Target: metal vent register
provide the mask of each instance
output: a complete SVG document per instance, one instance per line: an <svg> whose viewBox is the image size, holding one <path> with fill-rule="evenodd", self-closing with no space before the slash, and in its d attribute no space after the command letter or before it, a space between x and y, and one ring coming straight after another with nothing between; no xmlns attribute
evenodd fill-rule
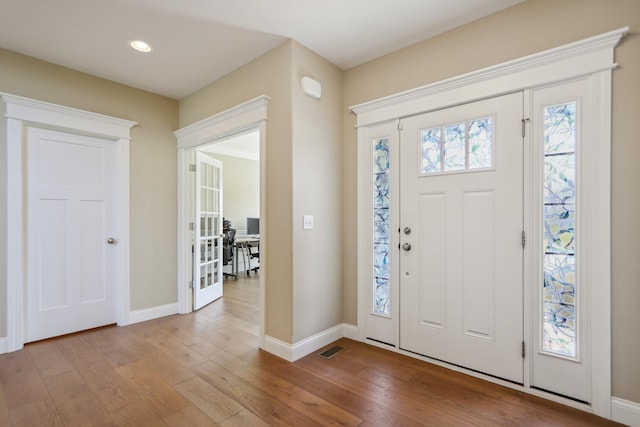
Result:
<svg viewBox="0 0 640 427"><path fill-rule="evenodd" d="M330 348L319 354L322 357L328 359L332 358L334 356L343 350L343 347L339 346L335 346Z"/></svg>

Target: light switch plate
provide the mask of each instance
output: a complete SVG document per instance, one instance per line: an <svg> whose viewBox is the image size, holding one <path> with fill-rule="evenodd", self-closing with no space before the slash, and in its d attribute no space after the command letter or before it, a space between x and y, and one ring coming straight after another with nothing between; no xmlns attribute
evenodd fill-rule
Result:
<svg viewBox="0 0 640 427"><path fill-rule="evenodd" d="M313 229L314 225L313 215L303 215L303 229L307 230L308 229Z"/></svg>

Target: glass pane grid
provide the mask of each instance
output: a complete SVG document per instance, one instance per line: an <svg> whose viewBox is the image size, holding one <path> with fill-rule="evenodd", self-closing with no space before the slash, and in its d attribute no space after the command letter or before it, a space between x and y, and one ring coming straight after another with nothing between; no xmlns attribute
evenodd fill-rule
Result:
<svg viewBox="0 0 640 427"><path fill-rule="evenodd" d="M575 250L576 242L576 102L544 107L544 146L543 221L543 271L544 277L542 298L542 350L571 358L577 358L576 290L577 291Z"/></svg>
<svg viewBox="0 0 640 427"><path fill-rule="evenodd" d="M390 311L389 284L389 249L390 237L389 233L390 217L390 187L389 166L390 162L389 151L389 138L381 138L373 140L373 181L374 185L373 204L373 269L373 312L378 314L389 315Z"/></svg>
<svg viewBox="0 0 640 427"><path fill-rule="evenodd" d="M487 169L493 167L494 142L492 129L494 120L491 116L482 118L421 130L421 174L425 175L479 169Z"/></svg>

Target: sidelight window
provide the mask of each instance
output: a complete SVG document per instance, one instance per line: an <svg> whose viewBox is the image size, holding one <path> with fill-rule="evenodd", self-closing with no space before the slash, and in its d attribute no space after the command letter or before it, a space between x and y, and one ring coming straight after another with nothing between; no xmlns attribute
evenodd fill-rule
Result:
<svg viewBox="0 0 640 427"><path fill-rule="evenodd" d="M389 315L390 311L389 302L390 277L389 272L389 239L390 211L389 139L385 138L373 139L373 169L374 191L373 205L374 267L374 291L373 312L378 314Z"/></svg>
<svg viewBox="0 0 640 427"><path fill-rule="evenodd" d="M544 107L544 131L543 236L543 266L544 272L543 295L543 350L569 357L577 357L576 334L576 293L577 289L576 270L576 124L576 102Z"/></svg>

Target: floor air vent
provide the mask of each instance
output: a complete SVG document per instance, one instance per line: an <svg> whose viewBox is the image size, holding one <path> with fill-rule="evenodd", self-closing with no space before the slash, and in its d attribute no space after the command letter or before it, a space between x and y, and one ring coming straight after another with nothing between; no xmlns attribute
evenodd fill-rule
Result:
<svg viewBox="0 0 640 427"><path fill-rule="evenodd" d="M321 353L320 354L321 357L328 359L332 358L334 356L343 350L343 347L337 346L335 346L328 349Z"/></svg>

